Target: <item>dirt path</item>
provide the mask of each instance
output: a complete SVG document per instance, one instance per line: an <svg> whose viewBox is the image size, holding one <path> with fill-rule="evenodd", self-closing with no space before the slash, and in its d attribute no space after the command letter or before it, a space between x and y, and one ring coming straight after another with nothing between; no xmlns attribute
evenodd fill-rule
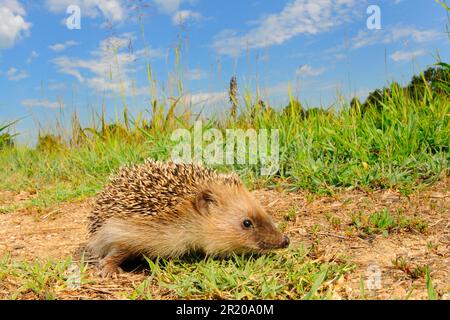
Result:
<svg viewBox="0 0 450 320"><path fill-rule="evenodd" d="M343 192L333 196L319 197L304 193L293 193L271 190L258 190L253 193L264 204L291 237L293 246L304 245L314 247L318 257L341 256L346 257L356 264L356 269L340 281L336 287L335 298L351 299L364 297L383 298L410 298L427 299L427 293L424 278L421 274L415 279L414 270L428 264L434 286L443 298L450 299L450 179L448 178L427 189L410 197L405 197L391 190L369 193L359 191ZM86 239L86 218L90 208L90 200L77 203L64 203L41 212L34 209L20 210L0 214L0 257L8 253L14 261L42 259L62 259L74 253ZM405 220L425 222L428 226L424 232L420 232L414 228L390 231L388 235L378 234L366 234L352 225L352 218L359 212L370 214L384 209L400 214ZM95 284L89 285L81 292L68 292L61 298L102 298L107 299L122 298L132 290L132 285L143 280L145 276L141 273L127 273L114 280L104 280L95 276L94 270L88 270L91 277L95 278ZM19 203L34 196L26 193L16 194L6 192L0 192L0 207ZM379 281L371 287L368 279ZM366 284L364 293L361 292L361 283ZM396 259L401 262L394 265Z"/></svg>

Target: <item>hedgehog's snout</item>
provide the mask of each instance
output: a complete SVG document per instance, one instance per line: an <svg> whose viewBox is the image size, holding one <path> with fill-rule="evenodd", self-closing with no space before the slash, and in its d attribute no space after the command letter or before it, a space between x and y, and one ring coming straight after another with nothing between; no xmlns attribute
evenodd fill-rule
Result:
<svg viewBox="0 0 450 320"><path fill-rule="evenodd" d="M266 241L268 240L262 241L260 241L259 244L260 249L264 250L277 249L283 249L288 247L290 243L290 240L288 236L286 235L281 235L281 237L275 240L270 241L272 240Z"/></svg>

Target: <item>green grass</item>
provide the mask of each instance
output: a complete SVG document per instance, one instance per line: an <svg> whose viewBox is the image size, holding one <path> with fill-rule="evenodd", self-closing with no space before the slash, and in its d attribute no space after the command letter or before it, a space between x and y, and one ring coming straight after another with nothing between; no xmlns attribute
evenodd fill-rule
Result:
<svg viewBox="0 0 450 320"><path fill-rule="evenodd" d="M410 217L406 216L400 212L393 214L386 209L369 214L364 214L362 211L352 215L351 220L350 227L366 236L374 234L382 234L387 237L390 233L403 231L404 230L408 231L413 230L422 233L426 232L428 225L423 219L416 217Z"/></svg>
<svg viewBox="0 0 450 320"><path fill-rule="evenodd" d="M84 276L86 265L82 262L74 265L70 257L65 260L59 261L53 261L51 260L30 262L24 261L14 262L8 255L0 257L0 291L9 291L8 296L0 298L13 299L20 299L29 296L39 299L53 300L57 298L58 293L70 287L71 268L76 265L79 271L79 276L80 286L88 282Z"/></svg>
<svg viewBox="0 0 450 320"><path fill-rule="evenodd" d="M261 109L256 103L245 106L237 119L211 120L204 126L221 129L230 128L278 129L280 136L280 171L274 176L260 176L260 165L248 165L220 166L220 170L236 170L249 185L274 187L281 186L290 190L305 189L318 194L331 193L340 188L362 188L366 189L395 188L407 194L444 176L449 174L450 115L450 104L448 98L435 96L416 101L400 91L384 97L382 110L370 109L361 114L356 110L344 107L339 111L311 112L306 118L295 114L295 110L289 113L275 111L271 108ZM141 114L133 121L131 115L124 114L125 120L108 126L101 115L93 125L84 129L76 122L71 136L65 138L66 142L61 144L53 139L41 137L43 142L36 148L24 146L6 147L0 153L0 189L37 191L38 196L31 205L45 206L58 202L81 198L95 194L105 183L109 174L123 164L130 162L142 162L145 158L168 159L175 144L171 139L172 130L181 127L192 128L189 114L182 114L177 117L170 110L164 114L165 105L160 105L153 115L159 121L147 121Z"/></svg>
<svg viewBox="0 0 450 320"><path fill-rule="evenodd" d="M14 205L9 205L7 206L0 206L0 214L5 214L13 212L16 210L17 210L18 206Z"/></svg>
<svg viewBox="0 0 450 320"><path fill-rule="evenodd" d="M392 264L394 268L402 271L410 278L414 280L417 279L422 278L426 278L426 274L429 266L411 265L408 261L404 256L397 256L392 262Z"/></svg>
<svg viewBox="0 0 450 320"><path fill-rule="evenodd" d="M131 297L137 299L153 298L155 294L161 297L168 297L192 299L319 299L331 297L333 284L344 274L352 270L354 266L348 263L335 261L321 262L313 260L308 257L308 251L301 248L281 254L266 255L258 257L236 256L223 260L207 258L199 261L195 260L148 261L150 268L150 276L134 292Z"/></svg>
<svg viewBox="0 0 450 320"><path fill-rule="evenodd" d="M419 279L424 279L426 287L428 299L431 300L436 300L440 297L433 285L432 280L430 274L430 269L428 265L412 265L405 257L401 256L397 256L395 260L391 261L394 268L402 271L410 278L414 280Z"/></svg>
<svg viewBox="0 0 450 320"><path fill-rule="evenodd" d="M19 121L16 121L18 120L4 124L0 124L0 150L6 147L12 146L13 145L13 141L14 135L8 134L10 133L6 131L10 128Z"/></svg>
<svg viewBox="0 0 450 320"><path fill-rule="evenodd" d="M133 292L124 296L120 289L115 293L117 298L142 299L180 298L187 299L325 299L331 297L334 286L340 277L354 269L354 265L337 258L329 261L314 260L308 256L308 251L303 248L293 249L281 254L273 254L256 257L252 256L234 256L224 260L191 256L184 259L147 261L149 266L145 279L132 284L134 288ZM32 262L20 261L12 261L10 257L4 256L0 261L0 298L17 299L29 298L46 299L56 299L61 295L66 295L69 288L70 267L74 265L70 257L61 261L48 260ZM90 285L95 284L100 280L87 271L87 265L82 262L75 264L79 267L80 286L74 290L79 293L88 292ZM8 296L1 296L7 290Z"/></svg>
<svg viewBox="0 0 450 320"><path fill-rule="evenodd" d="M432 281L428 267L426 267L425 270L425 278L427 289L428 299L431 300L436 300L438 299L438 295L432 283Z"/></svg>

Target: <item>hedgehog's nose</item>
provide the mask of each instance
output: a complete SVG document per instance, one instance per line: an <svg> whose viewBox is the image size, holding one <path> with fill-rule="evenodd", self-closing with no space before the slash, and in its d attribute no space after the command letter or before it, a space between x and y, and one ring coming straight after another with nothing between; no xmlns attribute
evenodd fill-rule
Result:
<svg viewBox="0 0 450 320"><path fill-rule="evenodd" d="M282 242L281 243L282 248L287 248L289 246L290 240L288 236L284 235L283 238Z"/></svg>

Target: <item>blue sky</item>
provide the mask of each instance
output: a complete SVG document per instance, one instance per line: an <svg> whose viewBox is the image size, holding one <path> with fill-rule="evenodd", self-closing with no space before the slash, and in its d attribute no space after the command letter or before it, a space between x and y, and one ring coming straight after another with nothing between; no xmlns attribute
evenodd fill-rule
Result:
<svg viewBox="0 0 450 320"><path fill-rule="evenodd" d="M264 99L281 106L285 103L289 83L294 93L306 106L330 106L339 94L347 98L356 95L364 99L368 92L393 80L406 83L419 67L423 69L435 62L437 52L445 62L450 60L450 42L445 30L447 20L446 11L432 0L396 0L374 1L340 0L250 0L246 1L188 0L45 0L41 1L21 0L0 0L0 123L23 117L16 128L25 140L35 134L37 121L43 128L54 126L56 118L65 119L75 108L85 122L93 112L104 109L111 118L123 107L123 95L128 106L133 112L148 109L151 95L177 97L176 79L175 48L180 45L183 80L182 103L196 110L224 110L227 106L226 92L230 76L237 75L241 95L246 87L254 89L258 86ZM81 15L81 29L70 29L66 27L67 9L71 5L78 5ZM381 13L381 29L368 29L366 22L370 15L366 11L369 5L378 5ZM146 70L148 64L152 67L155 91L151 91Z"/></svg>

